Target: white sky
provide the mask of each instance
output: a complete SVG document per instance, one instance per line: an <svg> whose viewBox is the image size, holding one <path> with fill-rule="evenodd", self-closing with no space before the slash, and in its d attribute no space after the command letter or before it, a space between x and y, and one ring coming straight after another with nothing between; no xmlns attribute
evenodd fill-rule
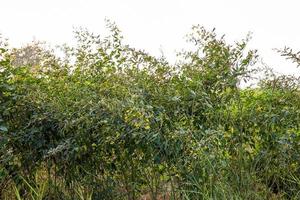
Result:
<svg viewBox="0 0 300 200"><path fill-rule="evenodd" d="M300 0L192 0L99 0L0 0L0 33L9 38L11 44L19 46L36 39L50 42L52 44L59 44L73 41L73 27L83 26L96 33L105 33L105 25L104 21L106 17L116 22L122 31L127 43L135 47L143 49L155 55L159 55L162 49L167 58L174 59L175 51L185 47L184 35L189 32L192 25L199 24L211 29L215 27L220 35L225 34L229 42L243 38L250 31L254 33L250 46L259 50L259 54L263 57L265 62L277 71L284 73L299 73L300 69L296 69L295 65L281 58L272 48L281 48L286 45L300 51Z"/></svg>

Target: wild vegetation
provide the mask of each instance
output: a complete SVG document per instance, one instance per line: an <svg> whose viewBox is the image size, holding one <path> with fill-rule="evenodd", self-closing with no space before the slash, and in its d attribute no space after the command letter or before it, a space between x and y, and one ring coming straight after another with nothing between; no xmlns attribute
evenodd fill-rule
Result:
<svg viewBox="0 0 300 200"><path fill-rule="evenodd" d="M47 47L40 43L34 43L21 48L11 48L2 37L0 45L0 199L32 199L36 200L49 199L126 199L130 200L155 199L189 200L194 199L300 199L300 106L299 77L279 75L252 66L258 61L257 51L246 48L250 37L230 45L213 30L209 31L200 26L194 26L187 40L194 47L178 54L178 62L172 65L163 57L155 57L124 44L120 30L112 23L108 23L111 34L104 38L82 29L75 32L76 46L63 45L58 50ZM299 64L300 56L288 48L279 51L282 55ZM242 81L252 81L256 73L264 74L255 87L240 87Z"/></svg>

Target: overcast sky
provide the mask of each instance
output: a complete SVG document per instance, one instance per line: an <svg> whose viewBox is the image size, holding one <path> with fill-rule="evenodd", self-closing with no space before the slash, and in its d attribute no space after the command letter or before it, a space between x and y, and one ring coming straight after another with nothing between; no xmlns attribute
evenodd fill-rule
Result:
<svg viewBox="0 0 300 200"><path fill-rule="evenodd" d="M123 32L127 43L135 47L143 49L155 55L160 55L161 49L169 60L174 59L175 51L185 47L184 35L188 33L192 25L199 24L211 29L215 27L220 35L225 34L229 42L243 38L249 31L254 33L250 46L257 49L266 63L282 73L299 73L300 69L296 69L294 65L280 57L273 49L288 46L300 51L300 0L189 0L75 0L0 0L0 33L9 38L11 45L20 46L35 39L46 41L54 45L73 41L73 27L85 27L99 34L105 33L105 24L104 19L108 18L116 22Z"/></svg>

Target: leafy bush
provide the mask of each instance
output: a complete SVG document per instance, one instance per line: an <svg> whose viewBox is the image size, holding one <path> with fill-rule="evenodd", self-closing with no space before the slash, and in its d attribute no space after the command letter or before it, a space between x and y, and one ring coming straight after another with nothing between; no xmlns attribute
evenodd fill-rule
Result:
<svg viewBox="0 0 300 200"><path fill-rule="evenodd" d="M181 52L178 63L174 65L169 64L165 58L156 58L143 51L134 49L123 43L121 32L115 24L108 22L111 35L103 39L98 36L83 29L76 31L77 46L73 47L65 45L60 48L64 56L58 57L53 49L48 49L37 43L18 49L11 49L2 43L1 52L0 108L1 154L0 174L1 180L1 193L3 200L14 192L17 198L72 199L243 199L298 198L299 184L299 109L300 105L296 77L272 77L261 80L260 87L241 89L240 82L251 79L252 73L251 67L256 61L257 55L255 50L246 50L249 37L232 45L226 43L224 37L218 37L214 30L209 31L199 26L194 26L187 40L194 45L194 50Z"/></svg>

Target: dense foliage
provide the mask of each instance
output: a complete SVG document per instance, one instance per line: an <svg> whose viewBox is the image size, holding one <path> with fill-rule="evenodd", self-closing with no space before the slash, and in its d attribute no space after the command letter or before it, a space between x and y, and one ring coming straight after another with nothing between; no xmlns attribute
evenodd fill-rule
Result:
<svg viewBox="0 0 300 200"><path fill-rule="evenodd" d="M209 31L199 26L193 27L192 32L188 37L188 42L194 45L193 50L180 52L177 64L169 64L165 58L157 58L124 44L119 29L112 23L107 23L112 35L103 38L82 29L74 33L78 46L72 47L65 45L60 48L61 56L39 43L34 43L22 48L11 48L3 39L0 48L0 191L1 199L127 199L131 200L144 199L300 199L300 97L297 77L270 75L259 81L258 87L241 89L240 85L242 81L250 80L254 72L252 66L257 59L256 51L247 49L248 38L232 45L227 43L223 37L218 37L214 31ZM297 62L298 56L287 48L279 52Z"/></svg>

